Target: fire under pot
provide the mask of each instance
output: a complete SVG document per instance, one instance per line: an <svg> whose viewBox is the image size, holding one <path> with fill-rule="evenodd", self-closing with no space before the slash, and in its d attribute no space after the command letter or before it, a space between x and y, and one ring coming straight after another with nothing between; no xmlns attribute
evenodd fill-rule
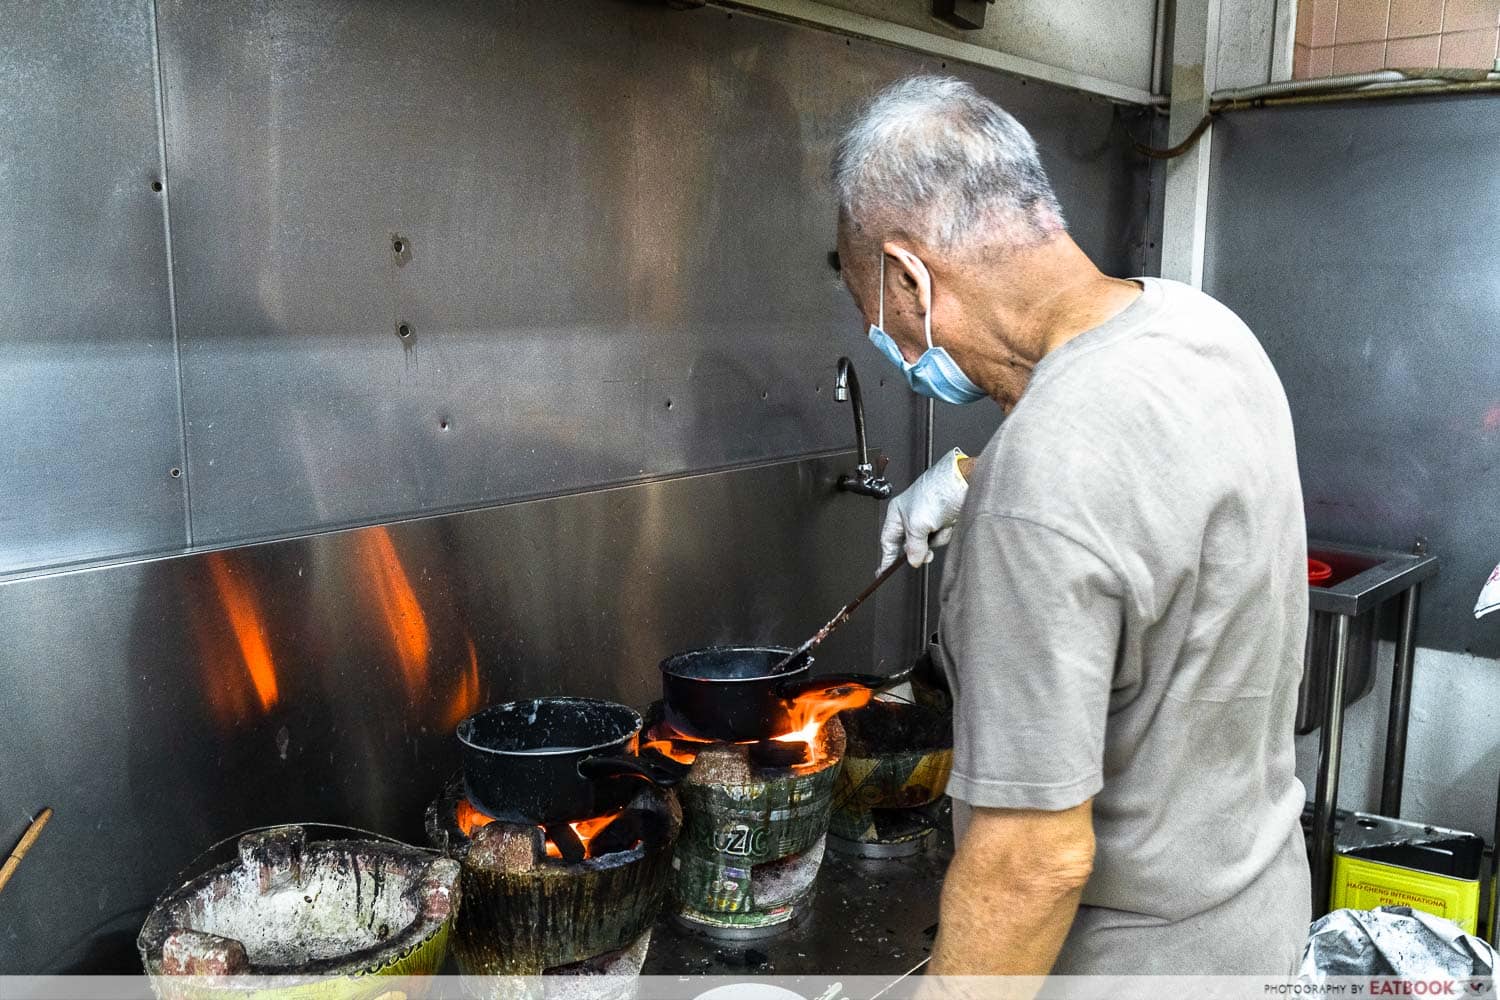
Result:
<svg viewBox="0 0 1500 1000"><path fill-rule="evenodd" d="M581 818L567 824L577 843L571 848L555 843L541 826L493 820L466 798L462 775L454 777L426 813L428 840L460 862L466 905L455 925L453 949L461 973L470 977L561 976L603 976L610 980L638 975L649 945L651 928L668 896L672 872L672 854L682 827L681 812L671 792L645 782L623 808L600 817Z"/></svg>

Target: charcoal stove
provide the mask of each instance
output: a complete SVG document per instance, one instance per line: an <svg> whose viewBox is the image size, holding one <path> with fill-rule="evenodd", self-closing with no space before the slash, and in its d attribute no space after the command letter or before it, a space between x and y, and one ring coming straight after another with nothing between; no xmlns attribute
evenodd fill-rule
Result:
<svg viewBox="0 0 1500 1000"><path fill-rule="evenodd" d="M179 986L177 977L293 977L324 998L372 996L392 989L369 975L426 976L437 973L446 957L454 914L460 903L459 865L425 850L389 842L354 840L308 842L303 827L285 826L246 835L238 841L238 860L217 867L164 896L150 911L137 940L138 948L155 993L164 998L237 993L233 978L221 986Z"/></svg>
<svg viewBox="0 0 1500 1000"><path fill-rule="evenodd" d="M833 792L833 807L829 830L829 847L841 853L868 858L907 857L929 849L938 833L938 813L953 759L952 713L934 707L891 700L876 700L861 708L841 712L846 735L846 751Z"/></svg>
<svg viewBox="0 0 1500 1000"><path fill-rule="evenodd" d="M650 931L667 897L672 873L671 861L683 820L672 793L643 782L637 795L618 813L570 822L577 843L560 843L548 837L555 829L491 820L465 796L462 775L456 775L427 810L426 825L429 842L460 862L466 905L455 924L452 949L462 975L486 978L483 993L503 992L507 978L537 976L600 977L598 994L584 988L569 991L569 996L610 996L621 978L638 976L650 941Z"/></svg>
<svg viewBox="0 0 1500 1000"><path fill-rule="evenodd" d="M824 852L835 781L844 752L844 732L836 717L780 739L741 743L711 742L687 736L669 727L660 702L646 711L646 745L691 767L675 791L682 808L683 829L674 860L672 918L679 928L716 939L753 940L778 935L795 924L810 908Z"/></svg>

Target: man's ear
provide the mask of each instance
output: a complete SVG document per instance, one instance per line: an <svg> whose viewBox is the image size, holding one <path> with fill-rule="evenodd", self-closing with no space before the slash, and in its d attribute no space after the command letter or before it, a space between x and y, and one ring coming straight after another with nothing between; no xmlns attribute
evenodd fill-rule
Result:
<svg viewBox="0 0 1500 1000"><path fill-rule="evenodd" d="M898 272L898 279L902 287L914 292L916 296L920 314L925 315L931 308L932 287L930 274L924 263L906 247L894 242L886 242L882 248L883 252L894 259Z"/></svg>

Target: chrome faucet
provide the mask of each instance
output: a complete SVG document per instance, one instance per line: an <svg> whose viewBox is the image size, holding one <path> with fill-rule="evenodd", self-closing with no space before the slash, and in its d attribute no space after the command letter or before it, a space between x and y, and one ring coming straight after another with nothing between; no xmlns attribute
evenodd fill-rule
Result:
<svg viewBox="0 0 1500 1000"><path fill-rule="evenodd" d="M854 418L858 460L855 473L842 475L838 482L839 489L881 499L887 499L893 491L892 485L883 475L879 475L869 458L867 446L864 413L859 383L853 364L848 357L839 357L833 396L838 401L851 401Z"/></svg>

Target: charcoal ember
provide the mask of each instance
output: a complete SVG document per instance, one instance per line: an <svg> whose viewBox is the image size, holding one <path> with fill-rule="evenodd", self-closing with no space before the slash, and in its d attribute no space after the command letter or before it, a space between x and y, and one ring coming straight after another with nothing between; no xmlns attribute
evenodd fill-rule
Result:
<svg viewBox="0 0 1500 1000"><path fill-rule="evenodd" d="M593 857L599 857L616 852L632 850L642 843L652 844L675 838L672 817L661 810L632 808L626 810L611 824L594 837L589 846Z"/></svg>
<svg viewBox="0 0 1500 1000"><path fill-rule="evenodd" d="M168 934L162 946L162 972L167 975L218 976L246 973L250 965L244 945L237 940L191 929L177 929Z"/></svg>
<svg viewBox="0 0 1500 1000"><path fill-rule="evenodd" d="M786 741L766 740L750 745L749 756L752 763L758 767L769 768L785 768L805 763L808 756L808 744L798 741Z"/></svg>
<svg viewBox="0 0 1500 1000"><path fill-rule="evenodd" d="M594 857L631 849L644 838L642 833L645 823L653 814L634 809L626 809L612 822L595 836L589 845L591 853Z"/></svg>
<svg viewBox="0 0 1500 1000"><path fill-rule="evenodd" d="M558 850L563 861L569 864L578 864L587 858L587 852L581 838L567 822L559 822L544 826L546 837Z"/></svg>

